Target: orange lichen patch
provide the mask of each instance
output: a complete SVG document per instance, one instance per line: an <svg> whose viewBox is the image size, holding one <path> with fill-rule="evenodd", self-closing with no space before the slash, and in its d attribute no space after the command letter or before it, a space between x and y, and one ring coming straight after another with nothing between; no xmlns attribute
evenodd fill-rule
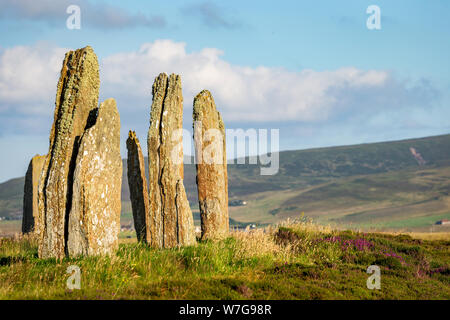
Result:
<svg viewBox="0 0 450 320"><path fill-rule="evenodd" d="M180 75L173 74L169 77L162 72L155 80L152 88L153 96L150 118L150 127L148 133L148 157L149 165L150 235L149 243L154 247L171 247L195 244L195 239L193 216L187 199L183 181L183 159L182 138L180 134L182 127L183 101Z"/></svg>
<svg viewBox="0 0 450 320"><path fill-rule="evenodd" d="M228 201L228 189L225 128L220 114L217 110L213 97L209 91L203 90L194 99L193 117L194 125L194 136L197 164L197 182L202 233L202 239L222 238L228 234L229 226Z"/></svg>

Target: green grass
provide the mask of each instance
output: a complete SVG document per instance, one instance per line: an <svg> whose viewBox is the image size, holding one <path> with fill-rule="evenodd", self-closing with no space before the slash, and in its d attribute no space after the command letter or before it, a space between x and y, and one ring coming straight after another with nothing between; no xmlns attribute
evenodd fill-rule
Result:
<svg viewBox="0 0 450 320"><path fill-rule="evenodd" d="M138 243L122 243L113 256L99 257L83 257L58 261L52 259L38 260L36 244L31 240L0 239L0 299L450 299L450 241L429 241L414 239L409 236L371 233L365 234L349 231L337 231L303 222L284 223L280 227L250 232L235 232L225 239L213 242L200 242L194 246L180 248L157 250ZM366 288L367 267L373 263L381 267L381 290L370 290ZM65 285L69 275L65 272L70 265L78 265L81 270L81 290L68 290ZM359 244L362 240L372 245L358 249L354 244Z"/></svg>
<svg viewBox="0 0 450 320"><path fill-rule="evenodd" d="M440 226L436 226L434 222L444 219L450 219L450 212L442 214L433 214L425 216L413 217L406 218L397 220L386 221L381 223L369 223L357 224L359 223L352 224L353 229L354 228L366 229L371 228L380 230L384 230L391 229L389 230L402 229L408 231L417 229L418 228L423 228L424 226L438 228L443 228Z"/></svg>
<svg viewBox="0 0 450 320"><path fill-rule="evenodd" d="M276 215L271 213L279 209L281 203L298 194L298 190L291 191L290 189L282 192L276 192L272 191L254 194L250 195L246 197L247 205L243 206L229 207L229 213L232 218L240 221L250 223L267 224L279 222L280 218Z"/></svg>
<svg viewBox="0 0 450 320"><path fill-rule="evenodd" d="M434 225L436 221L446 219L450 219L450 212L443 214L426 216L396 221L391 221L384 224L385 228L397 228L420 227L426 225Z"/></svg>

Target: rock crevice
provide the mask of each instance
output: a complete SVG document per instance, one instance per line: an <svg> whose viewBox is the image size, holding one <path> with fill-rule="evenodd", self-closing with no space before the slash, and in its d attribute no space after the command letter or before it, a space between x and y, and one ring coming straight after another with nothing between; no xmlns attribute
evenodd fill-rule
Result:
<svg viewBox="0 0 450 320"><path fill-rule="evenodd" d="M38 191L39 248L38 253L41 258L62 258L66 256L87 255L108 253L117 246L117 235L120 228L120 192L122 167L120 153L120 120L114 100L110 99L98 106L98 100L100 81L97 57L91 47L87 47L66 53L57 87L54 120L51 130L49 152L44 161ZM104 194L99 192L106 185L109 204L96 198L104 199ZM100 220L102 225L96 226ZM98 216L102 211L104 216Z"/></svg>
<svg viewBox="0 0 450 320"><path fill-rule="evenodd" d="M229 230L228 197L228 188L225 127L220 114L217 110L213 97L209 91L203 90L194 99L193 113L194 141L196 153L197 185L199 201L200 216L201 220L202 239L209 239L220 238L226 236Z"/></svg>
<svg viewBox="0 0 450 320"><path fill-rule="evenodd" d="M120 117L114 99L108 99L99 106L97 118L86 130L80 139L79 150L75 164L71 209L67 219L68 225L68 231L67 252L69 256L111 254L118 246L118 234L120 230L121 195L122 173L122 161L120 153Z"/></svg>
<svg viewBox="0 0 450 320"><path fill-rule="evenodd" d="M192 213L188 203L183 183L183 163L182 130L183 101L180 76L173 74L169 77L162 72L155 80L152 88L153 98L150 117L150 127L148 133L149 186L150 210L150 244L154 247L165 248L177 246L195 244L195 237Z"/></svg>

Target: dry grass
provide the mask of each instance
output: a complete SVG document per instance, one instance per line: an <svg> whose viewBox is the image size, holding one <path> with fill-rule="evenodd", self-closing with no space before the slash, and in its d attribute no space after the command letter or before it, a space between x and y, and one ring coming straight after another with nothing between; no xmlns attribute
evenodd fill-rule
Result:
<svg viewBox="0 0 450 320"><path fill-rule="evenodd" d="M303 211L298 218L288 218L275 225L274 229L278 229L279 227L283 227L292 229L296 231L311 235L320 234L330 234L337 231L328 225L324 226L324 225L315 224L311 218L305 218Z"/></svg>
<svg viewBox="0 0 450 320"><path fill-rule="evenodd" d="M278 260L285 261L290 261L293 255L292 245L282 246L274 242L274 230L269 228L265 229L258 229L246 231L233 231L231 235L237 242L236 257L240 259L258 257L271 256Z"/></svg>

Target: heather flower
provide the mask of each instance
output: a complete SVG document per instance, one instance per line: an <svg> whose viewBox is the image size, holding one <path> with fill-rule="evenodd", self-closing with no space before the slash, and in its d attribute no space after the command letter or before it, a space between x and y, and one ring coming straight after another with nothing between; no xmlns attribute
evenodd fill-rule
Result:
<svg viewBox="0 0 450 320"><path fill-rule="evenodd" d="M354 248L360 251L370 250L370 249L374 248L374 244L371 242L363 238L353 239L344 240L339 236L332 236L334 237L330 237L316 240L316 242L325 242L338 243L340 244L343 251L347 251L349 249Z"/></svg>
<svg viewBox="0 0 450 320"><path fill-rule="evenodd" d="M403 263L405 263L405 261L403 257L399 255L394 252L390 251L392 252L387 252L381 251L380 253L385 256L388 257L393 257L399 260Z"/></svg>

